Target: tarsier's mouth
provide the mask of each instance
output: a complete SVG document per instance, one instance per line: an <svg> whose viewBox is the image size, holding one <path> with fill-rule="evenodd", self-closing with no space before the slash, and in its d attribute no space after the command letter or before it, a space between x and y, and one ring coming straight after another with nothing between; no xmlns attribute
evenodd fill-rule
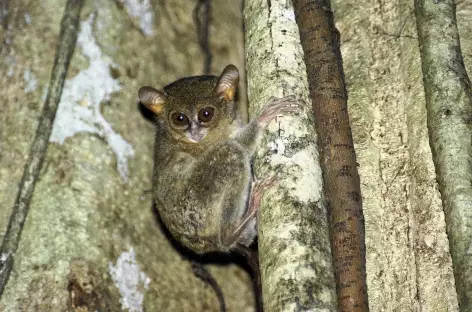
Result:
<svg viewBox="0 0 472 312"><path fill-rule="evenodd" d="M188 141L192 143L196 143L200 142L203 138L204 137L200 138L194 138L190 136L187 136Z"/></svg>

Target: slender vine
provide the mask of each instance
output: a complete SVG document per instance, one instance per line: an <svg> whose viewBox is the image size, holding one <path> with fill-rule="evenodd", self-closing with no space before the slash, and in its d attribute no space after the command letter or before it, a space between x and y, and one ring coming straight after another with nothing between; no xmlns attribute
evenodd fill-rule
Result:
<svg viewBox="0 0 472 312"><path fill-rule="evenodd" d="M203 67L203 74L207 75L211 73L212 62L212 58L213 58L209 44L209 32L211 16L211 0L198 0L193 12L193 16L196 27L196 31L199 44L201 49L204 56Z"/></svg>
<svg viewBox="0 0 472 312"><path fill-rule="evenodd" d="M12 209L8 224L0 249L0 296L2 295L9 278L14 263L14 259L22 231L28 212L31 200L34 190L46 153L50 136L61 95L65 79L71 58L76 45L76 41L78 34L80 12L84 2L83 0L68 0L65 9L62 19L60 33L56 49L56 53L46 98L34 139L32 144L19 187L16 199Z"/></svg>

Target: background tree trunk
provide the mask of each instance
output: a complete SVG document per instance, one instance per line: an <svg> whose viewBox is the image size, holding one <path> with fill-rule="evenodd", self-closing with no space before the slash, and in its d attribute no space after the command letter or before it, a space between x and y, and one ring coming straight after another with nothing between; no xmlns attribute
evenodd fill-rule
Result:
<svg viewBox="0 0 472 312"><path fill-rule="evenodd" d="M465 69L462 54L456 20L456 6L454 1L443 1L441 4L427 1L415 0L415 12L416 16L428 118L427 119L430 142L445 214L446 226L449 239L460 311L472 311L472 84Z"/></svg>
<svg viewBox="0 0 472 312"><path fill-rule="evenodd" d="M151 207L151 179L154 126L142 116L137 104L137 89L146 84L160 87L182 76L201 74L203 59L196 38L192 15L195 3L190 1L87 1L82 11L79 37L69 71L45 161L21 238L10 280L0 301L0 311L62 311L83 308L117 311L219 311L219 303L212 289L193 274L190 262L179 253L161 230ZM65 1L40 2L23 0L2 2L0 37L2 41L0 60L0 121L0 232L3 237L41 111L52 67ZM234 1L224 1L213 4L214 19L210 38L215 58L214 68L217 73L230 61L243 69L242 33L236 29L242 28L241 4ZM252 281L245 271L235 265L210 265L209 269L222 288L229 311L254 311Z"/></svg>
<svg viewBox="0 0 472 312"><path fill-rule="evenodd" d="M336 0L333 7L336 24L341 34L341 45L349 97L349 110L360 174L366 225L367 268L369 302L371 311L457 311L458 307L442 205L430 148L426 120L426 109L413 1L359 1L355 6ZM458 21L466 66L470 69L471 25L472 1L461 1L458 5Z"/></svg>

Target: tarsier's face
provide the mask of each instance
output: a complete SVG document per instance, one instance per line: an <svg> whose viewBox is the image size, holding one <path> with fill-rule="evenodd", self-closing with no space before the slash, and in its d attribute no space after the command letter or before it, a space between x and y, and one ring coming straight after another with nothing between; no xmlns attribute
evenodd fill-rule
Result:
<svg viewBox="0 0 472 312"><path fill-rule="evenodd" d="M236 117L234 98L239 79L238 70L232 65L228 65L220 77L212 76L199 76L182 78L168 85L162 91L147 86L140 88L138 95L141 102L155 114L162 126L175 140L187 143L199 143L210 137L208 141L217 141L231 136L233 131L232 124Z"/></svg>
<svg viewBox="0 0 472 312"><path fill-rule="evenodd" d="M197 143L203 140L212 128L217 125L219 114L218 109L214 106L203 103L188 109L173 109L169 111L167 117L169 126L176 136L180 137L187 140L192 143Z"/></svg>

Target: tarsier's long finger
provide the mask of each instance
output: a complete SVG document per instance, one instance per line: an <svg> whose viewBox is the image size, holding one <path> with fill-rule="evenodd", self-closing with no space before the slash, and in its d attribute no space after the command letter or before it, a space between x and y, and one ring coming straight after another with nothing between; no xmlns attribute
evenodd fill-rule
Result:
<svg viewBox="0 0 472 312"><path fill-rule="evenodd" d="M269 100L269 104L275 103L274 104L281 102L297 102L297 98L294 95L290 95L282 98L270 97Z"/></svg>
<svg viewBox="0 0 472 312"><path fill-rule="evenodd" d="M279 104L268 106L265 108L265 113L276 113L280 111L287 110L291 110L296 111L299 109L299 105L295 104L281 103Z"/></svg>
<svg viewBox="0 0 472 312"><path fill-rule="evenodd" d="M296 99L297 98L293 97L288 97L280 99L273 99L264 109L259 118L260 121L264 123L268 123L278 115L285 114L290 114L299 111L300 105L300 101Z"/></svg>
<svg viewBox="0 0 472 312"><path fill-rule="evenodd" d="M280 180L279 176L275 175L273 175L261 181L256 183L255 188L255 192L259 195L260 195L266 191L280 182Z"/></svg>
<svg viewBox="0 0 472 312"><path fill-rule="evenodd" d="M287 107L282 107L273 113L276 114L274 115L289 113L294 113L299 111L300 110L299 106L285 106Z"/></svg>
<svg viewBox="0 0 472 312"><path fill-rule="evenodd" d="M285 108L299 108L300 104L298 101L284 101L282 102L276 102L268 104L265 109L273 111L274 110L279 110Z"/></svg>

